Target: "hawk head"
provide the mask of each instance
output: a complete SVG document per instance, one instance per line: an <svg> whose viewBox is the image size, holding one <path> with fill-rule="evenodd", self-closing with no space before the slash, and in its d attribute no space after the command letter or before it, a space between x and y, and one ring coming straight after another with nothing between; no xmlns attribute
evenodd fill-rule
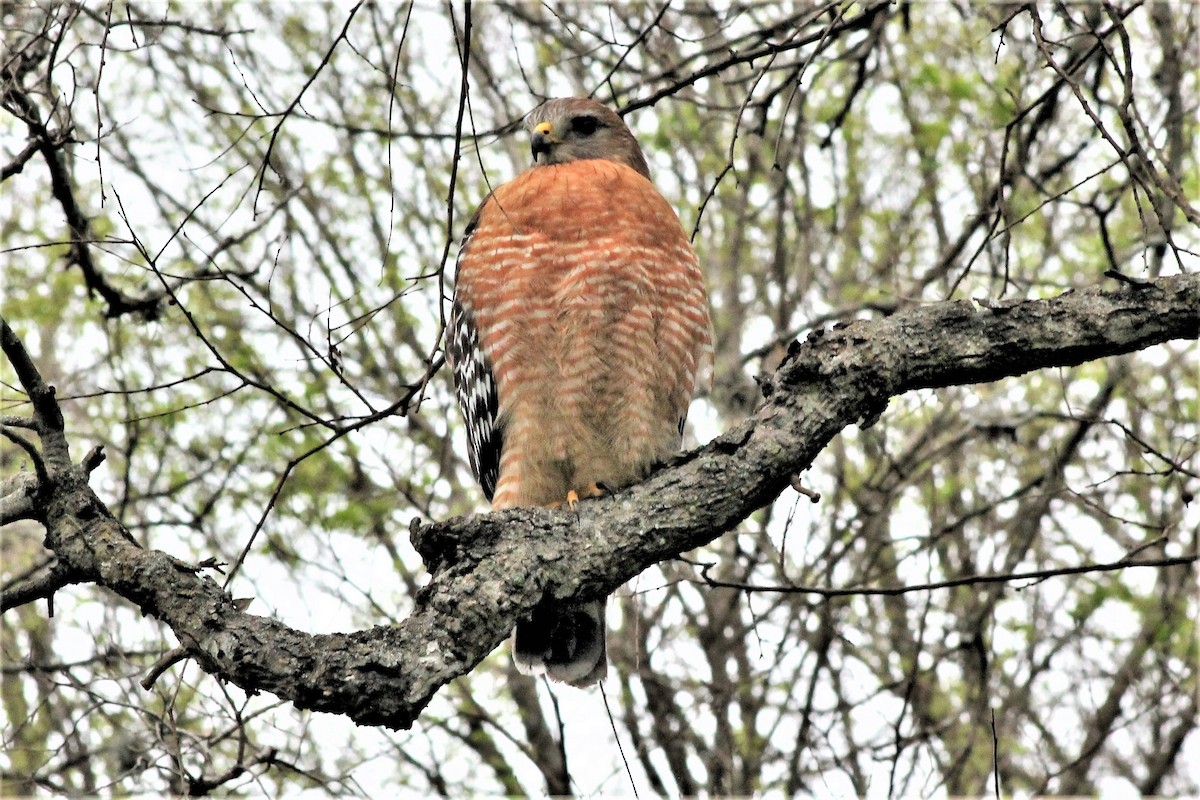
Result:
<svg viewBox="0 0 1200 800"><path fill-rule="evenodd" d="M531 148L535 164L540 165L559 164L577 160L602 159L625 164L649 179L648 165L636 140L621 118L613 111L599 102L586 98L560 98L547 101L527 115L525 123L531 135Z"/></svg>

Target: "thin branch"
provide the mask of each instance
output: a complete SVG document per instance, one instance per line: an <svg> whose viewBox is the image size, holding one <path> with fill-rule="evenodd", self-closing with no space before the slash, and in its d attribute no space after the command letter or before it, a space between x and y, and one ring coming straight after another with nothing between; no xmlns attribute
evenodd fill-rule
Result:
<svg viewBox="0 0 1200 800"><path fill-rule="evenodd" d="M0 594L0 613L35 601L52 597L59 590L69 585L85 581L84 577L69 564L63 561L55 561L44 573L37 575L15 585L4 589Z"/></svg>
<svg viewBox="0 0 1200 800"><path fill-rule="evenodd" d="M95 240L89 219L78 202L61 149L71 140L69 132L57 131L51 132L43 121L40 112L26 91L14 83L8 83L2 93L3 105L27 125L32 143L43 157L49 173L51 193L62 209L67 224L71 232L69 261L80 268L90 295L99 295L107 304L106 317L114 318L129 314L137 314L148 320L156 319L160 311L161 292L152 292L140 297L129 295L110 284L93 259L89 244Z"/></svg>
<svg viewBox="0 0 1200 800"><path fill-rule="evenodd" d="M39 152L40 146L40 142L36 141L32 141L19 153L14 156L13 160L0 169L0 183L13 176L22 172L26 164Z"/></svg>
<svg viewBox="0 0 1200 800"><path fill-rule="evenodd" d="M24 346L4 318L0 315L0 347L13 367L33 406L35 423L42 446L41 456L47 471L70 466L69 448L64 433L64 421L56 399L54 387L46 385Z"/></svg>
<svg viewBox="0 0 1200 800"><path fill-rule="evenodd" d="M1137 561L1125 560L1103 564L1084 565L993 575L975 575L925 584L912 584L894 587L857 587L841 589L807 586L760 585L722 581L709 577L708 572L716 563L705 563L701 565L701 579L694 582L716 588L726 588L749 592L788 594L811 594L826 598L860 596L895 596L918 592L926 592L963 586L1014 582L1019 581L1038 581L1061 576L1116 571L1129 568L1150 567L1160 568L1200 562L1200 554L1177 557Z"/></svg>
<svg viewBox="0 0 1200 800"><path fill-rule="evenodd" d="M38 480L33 474L25 473L12 476L0 483L4 493L0 497L0 527L21 520L35 520L39 519L38 506L35 500L39 484Z"/></svg>
<svg viewBox="0 0 1200 800"><path fill-rule="evenodd" d="M48 484L49 478L45 463L37 449L33 444L24 438L3 428L0 428L0 435L8 439L26 452L33 464L39 483L43 485Z"/></svg>
<svg viewBox="0 0 1200 800"><path fill-rule="evenodd" d="M162 674L169 668L191 656L187 647L178 646L161 655L144 678L140 682L142 688L148 690L152 688Z"/></svg>
<svg viewBox="0 0 1200 800"><path fill-rule="evenodd" d="M263 190L266 173L269 166L275 145L284 123L299 104L305 93L324 69L329 63L338 45L346 36L351 23L365 0L360 0L350 11L341 31L333 41L318 65L308 77L305 83L288 106L280 115L280 119L272 131L268 146L258 171L258 183L252 207L254 215L257 218L257 199Z"/></svg>

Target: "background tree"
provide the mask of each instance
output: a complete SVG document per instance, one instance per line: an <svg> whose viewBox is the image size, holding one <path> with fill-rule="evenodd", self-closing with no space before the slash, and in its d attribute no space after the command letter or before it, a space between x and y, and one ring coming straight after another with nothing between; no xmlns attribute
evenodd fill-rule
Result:
<svg viewBox="0 0 1200 800"><path fill-rule="evenodd" d="M1200 792L1196 567L1199 13L1194 5L651 4L3 4L1 217L5 331L3 501L3 793L1091 793L1112 785L1152 794ZM414 678L376 663L371 685L338 682L266 648L248 655L245 632L363 635L287 641L337 649L347 659L415 653L413 614L462 601L463 639L496 639L470 603L500 603L507 614L529 598L489 594L507 577L485 572L495 541L550 552L585 522L609 543L638 532L621 498L585 505L578 521L546 511L417 528L420 556L404 535L413 522L450 519L480 509L439 347L449 269L465 219L489 187L528 164L523 113L546 96L591 94L625 112L707 268L718 343L718 381L693 408L689 443L732 433L628 495L634 513L675 524L651 529L665 549L648 557L649 544L539 564L538 581L601 583L645 570L611 604L613 669L602 696L542 684L514 673L504 647L446 686L405 730L358 725ZM219 629L236 658L178 634L190 618L267 626ZM456 579L491 575L473 596L439 593ZM62 407L66 436L55 435L54 406Z"/></svg>

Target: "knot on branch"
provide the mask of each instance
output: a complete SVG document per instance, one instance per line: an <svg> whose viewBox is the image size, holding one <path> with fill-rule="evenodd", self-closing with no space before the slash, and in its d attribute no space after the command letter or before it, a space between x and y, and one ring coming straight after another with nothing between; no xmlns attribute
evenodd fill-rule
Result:
<svg viewBox="0 0 1200 800"><path fill-rule="evenodd" d="M40 386L29 387L29 397L38 416L38 423L44 426L47 432L62 433L65 429L65 422L56 399L56 386L44 384Z"/></svg>
<svg viewBox="0 0 1200 800"><path fill-rule="evenodd" d="M444 524L437 523L425 524L420 518L413 518L409 527L411 544L422 560L428 570L433 573L452 560L453 553L457 546L457 537L449 536Z"/></svg>
<svg viewBox="0 0 1200 800"><path fill-rule="evenodd" d="M826 334L825 329L819 328L810 332L803 343L798 340L793 340L789 343L786 353L769 381L769 388L760 381L765 399L769 399L779 384L786 386L792 386L817 379L820 375L820 364L815 351L817 345L821 343Z"/></svg>
<svg viewBox="0 0 1200 800"><path fill-rule="evenodd" d="M493 543L502 535L503 527L495 524L490 515L451 519L427 524L416 518L410 524L410 542L431 574L435 574L464 560L467 556L467 550L473 547Z"/></svg>

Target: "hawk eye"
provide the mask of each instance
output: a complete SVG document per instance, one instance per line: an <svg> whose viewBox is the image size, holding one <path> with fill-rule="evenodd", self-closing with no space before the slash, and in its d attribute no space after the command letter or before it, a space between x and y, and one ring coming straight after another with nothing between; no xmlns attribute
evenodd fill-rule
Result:
<svg viewBox="0 0 1200 800"><path fill-rule="evenodd" d="M571 123L571 130L575 133L585 136L593 134L602 125L596 117L592 116L583 115L572 118Z"/></svg>

